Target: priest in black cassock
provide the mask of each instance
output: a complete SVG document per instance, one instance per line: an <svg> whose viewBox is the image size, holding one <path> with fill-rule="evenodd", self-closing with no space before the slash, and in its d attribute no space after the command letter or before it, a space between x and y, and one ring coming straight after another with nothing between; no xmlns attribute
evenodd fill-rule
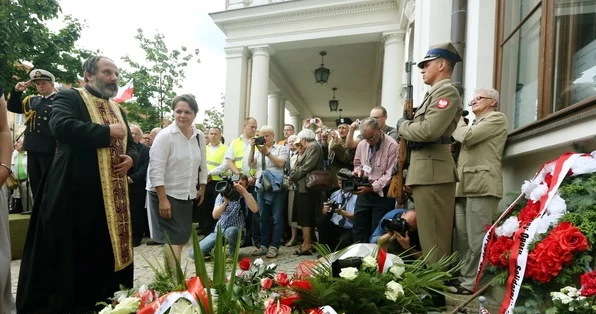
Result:
<svg viewBox="0 0 596 314"><path fill-rule="evenodd" d="M127 171L137 161L137 152L123 111L111 99L118 92L118 69L112 60L105 57L92 56L83 65L84 79L87 84L84 88L60 91L55 97L50 122L50 128L57 141L57 150L50 166L44 175L31 218L21 265L17 293L17 313L94 313L96 301L104 301L119 289L119 285L133 287L133 257L131 224L128 198Z"/></svg>

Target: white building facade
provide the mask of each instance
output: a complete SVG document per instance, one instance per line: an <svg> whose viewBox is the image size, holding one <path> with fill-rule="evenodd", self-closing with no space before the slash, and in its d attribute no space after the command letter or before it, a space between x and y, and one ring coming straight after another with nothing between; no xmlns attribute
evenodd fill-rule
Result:
<svg viewBox="0 0 596 314"><path fill-rule="evenodd" d="M227 37L227 68L226 72L225 137L231 139L240 134L243 118L250 116L255 117L259 125L269 124L277 130L278 139L285 122L300 128L304 119L318 116L329 125L340 115L354 119L366 117L372 107L382 105L388 110L388 124L393 125L401 117L406 88L405 61L419 61L431 45L452 40L465 61L456 67L463 94L465 110L477 87L492 87L500 92L500 109L509 118L509 136L504 155L505 192L518 192L523 180L533 176L539 166L571 148L571 143L581 143L589 150L595 150L596 121L596 0L297 0L289 1L257 0L228 0L226 11L211 13L212 18ZM414 107L419 104L427 89L415 67L412 76ZM321 65L320 51L325 51L324 66L332 71L326 84L316 84L313 71ZM341 111L330 111L328 105L334 86ZM292 121L284 121L284 110L290 111Z"/></svg>

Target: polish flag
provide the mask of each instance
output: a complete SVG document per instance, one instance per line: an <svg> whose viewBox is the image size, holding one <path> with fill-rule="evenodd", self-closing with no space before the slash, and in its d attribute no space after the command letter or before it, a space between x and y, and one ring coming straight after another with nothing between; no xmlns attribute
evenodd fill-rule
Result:
<svg viewBox="0 0 596 314"><path fill-rule="evenodd" d="M133 84L133 79L132 79L124 86L119 88L117 95L115 96L113 100L117 103L121 103L131 99L133 96L134 89Z"/></svg>

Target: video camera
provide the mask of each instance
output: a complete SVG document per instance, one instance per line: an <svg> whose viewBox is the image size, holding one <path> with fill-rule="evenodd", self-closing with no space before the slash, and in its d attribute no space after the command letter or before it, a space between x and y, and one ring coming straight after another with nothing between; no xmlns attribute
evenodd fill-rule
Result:
<svg viewBox="0 0 596 314"><path fill-rule="evenodd" d="M215 186L215 191L222 194L225 197L231 201L236 201L240 199L240 194L234 187L234 183L239 181L240 177L239 175L232 175L230 176L223 176L221 181L217 182Z"/></svg>
<svg viewBox="0 0 596 314"><path fill-rule="evenodd" d="M383 219L381 222L381 227L383 231L383 232L394 231L399 233L400 235L405 236L405 233L408 231L409 227L407 222L404 218L400 217L396 217L392 219Z"/></svg>
<svg viewBox="0 0 596 314"><path fill-rule="evenodd" d="M338 171L337 175L345 180L342 181L342 190L346 192L350 192L356 190L362 186L371 186L371 183L369 182L367 177L359 177L354 175L349 169L343 168Z"/></svg>
<svg viewBox="0 0 596 314"><path fill-rule="evenodd" d="M265 145L265 140L264 136L257 136L259 137L254 137L254 141L255 145Z"/></svg>

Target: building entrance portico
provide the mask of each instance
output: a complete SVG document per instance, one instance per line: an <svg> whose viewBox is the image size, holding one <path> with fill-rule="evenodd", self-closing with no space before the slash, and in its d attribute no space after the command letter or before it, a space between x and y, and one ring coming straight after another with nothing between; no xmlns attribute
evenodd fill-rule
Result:
<svg viewBox="0 0 596 314"><path fill-rule="evenodd" d="M299 130L304 119L317 116L322 119L325 124L331 126L339 116L340 111L330 111L329 102L333 95L332 88L337 87L336 96L342 116L355 119L367 117L372 107L382 105L387 109L389 118L387 123L393 126L401 115L403 100L401 94L404 77L404 36L408 23L404 9L407 1L393 0L334 0L328 1L303 0L295 1L229 2L228 10L210 14L215 23L227 36L226 102L224 110L225 127L224 135L227 139L240 135L243 118L250 116L256 118L259 126L267 124L275 128L277 137L281 139L284 123L291 123ZM326 51L323 62L325 67L332 70L326 84L317 84L312 71L321 66L321 51ZM287 109L292 121L283 120Z"/></svg>

